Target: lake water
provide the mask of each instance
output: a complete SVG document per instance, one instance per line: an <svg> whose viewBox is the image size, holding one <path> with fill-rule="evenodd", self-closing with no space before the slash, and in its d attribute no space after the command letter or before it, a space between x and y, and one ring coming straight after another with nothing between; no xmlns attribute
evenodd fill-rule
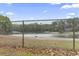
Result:
<svg viewBox="0 0 79 59"><path fill-rule="evenodd" d="M41 38L46 37L54 37L54 35L52 34L24 34L25 37L41 37L39 38L43 37ZM22 34L12 34L12 36L22 36Z"/></svg>
<svg viewBox="0 0 79 59"><path fill-rule="evenodd" d="M72 40L72 37L69 36L69 34L60 34L56 33L52 33L50 34L24 34L24 37L27 37L37 39L53 39L64 40L62 39L67 40ZM13 34L10 36L22 36L22 34ZM75 38L78 39L79 39L79 38ZM65 36L65 37L64 38L64 36Z"/></svg>

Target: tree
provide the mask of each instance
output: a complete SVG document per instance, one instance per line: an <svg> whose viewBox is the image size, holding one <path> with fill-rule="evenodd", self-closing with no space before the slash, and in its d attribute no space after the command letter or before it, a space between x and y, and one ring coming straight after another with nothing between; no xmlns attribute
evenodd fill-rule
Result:
<svg viewBox="0 0 79 59"><path fill-rule="evenodd" d="M52 22L52 25L53 29L52 28L53 31L57 31L57 22Z"/></svg>
<svg viewBox="0 0 79 59"><path fill-rule="evenodd" d="M65 27L65 22L62 20L60 20L58 24L58 26L59 30L57 30L61 33L65 32L65 28L64 25Z"/></svg>
<svg viewBox="0 0 79 59"><path fill-rule="evenodd" d="M0 34L7 34L11 32L11 29L12 25L10 19L6 16L0 15Z"/></svg>

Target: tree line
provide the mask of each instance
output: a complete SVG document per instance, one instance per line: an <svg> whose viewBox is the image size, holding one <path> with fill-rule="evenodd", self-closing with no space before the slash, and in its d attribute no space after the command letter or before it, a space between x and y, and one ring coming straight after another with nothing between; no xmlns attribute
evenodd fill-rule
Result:
<svg viewBox="0 0 79 59"><path fill-rule="evenodd" d="M52 32L58 32L61 33L66 32L70 31L68 32L73 31L72 26L73 28L73 20L75 24L75 31L79 31L79 18L71 18L69 19L60 19L56 21L52 21L51 24L43 24L39 23L41 24L35 23L25 24L24 23L24 28L22 27L23 25L21 24L13 24L13 31L17 31L22 32L23 28L24 30L24 32L28 33L26 32L31 33L39 33Z"/></svg>
<svg viewBox="0 0 79 59"><path fill-rule="evenodd" d="M58 32L61 33L66 32L70 31L68 32L73 31L72 26L73 28L73 20L75 24L74 23L75 29L75 31L79 31L79 18L78 17L67 19L58 19L55 21L54 22L52 18L51 24L43 24L39 23L41 24L35 23L26 24L25 22L24 27L23 29L23 24L17 24L16 22L14 25L12 21L11 23L11 20L6 16L4 16L0 15L0 34L4 34L17 33L21 33L24 29L24 33L40 33L53 32Z"/></svg>

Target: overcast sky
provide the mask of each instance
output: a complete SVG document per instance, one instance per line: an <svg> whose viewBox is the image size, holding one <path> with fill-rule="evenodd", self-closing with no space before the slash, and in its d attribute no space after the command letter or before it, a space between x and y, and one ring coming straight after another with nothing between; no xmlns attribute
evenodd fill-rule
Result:
<svg viewBox="0 0 79 59"><path fill-rule="evenodd" d="M71 3L24 3L26 4L22 3L14 3L16 4L10 3L4 3L6 4L0 3L0 14L3 15L7 16L12 20L32 20L45 19L49 19L64 18L68 18L76 16L79 17L79 4Z"/></svg>

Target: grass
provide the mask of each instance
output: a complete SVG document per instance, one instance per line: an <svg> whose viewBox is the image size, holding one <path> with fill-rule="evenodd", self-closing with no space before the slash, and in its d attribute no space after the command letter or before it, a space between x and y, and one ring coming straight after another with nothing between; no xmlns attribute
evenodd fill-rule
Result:
<svg viewBox="0 0 79 59"><path fill-rule="evenodd" d="M25 38L24 44L25 42L24 46L26 47L23 49L21 48L22 44L22 38L20 37L6 36L7 35L3 36L4 35L0 36L0 55L5 55L3 56L7 55L6 56L10 55L8 56L12 55L16 56L14 55L19 56L27 56L40 55L52 55L50 54L51 52L50 53L44 50L40 50L41 48L45 49L44 48L50 49L48 48L56 48L61 49L59 48L66 49L72 49L73 48L72 44L73 44L72 40L59 40L52 38L54 40L47 39L49 40L42 40L31 38ZM79 50L79 40L76 40L76 49ZM34 48L32 49L25 49L27 48ZM56 54L58 53L57 51ZM35 47L36 49L34 49ZM48 51L50 51L49 49ZM39 49L37 49L37 48L38 48ZM60 53L60 52L59 51L59 53ZM62 53L63 53L63 52L62 51Z"/></svg>

